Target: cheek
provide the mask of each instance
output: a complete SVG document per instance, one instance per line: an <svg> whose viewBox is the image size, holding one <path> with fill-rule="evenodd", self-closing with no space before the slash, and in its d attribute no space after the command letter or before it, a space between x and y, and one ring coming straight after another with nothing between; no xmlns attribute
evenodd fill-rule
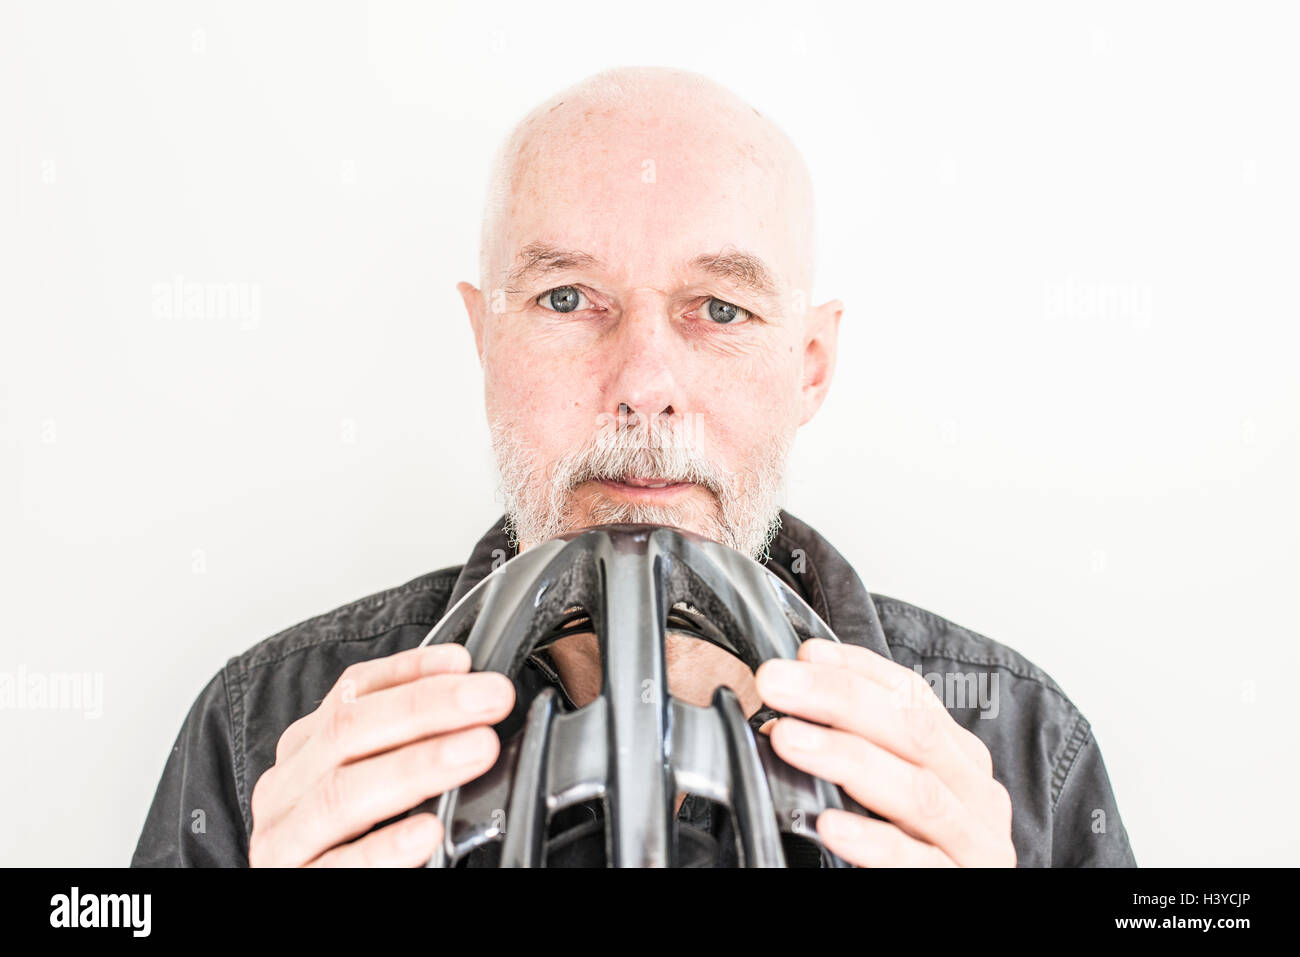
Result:
<svg viewBox="0 0 1300 957"><path fill-rule="evenodd" d="M699 424L706 446L722 453L731 462L742 462L751 457L756 447L767 442L773 434L785 434L797 425L801 365L792 359L792 353L784 348L767 353L766 357L723 367L726 375L719 375L719 367L713 366L694 376L689 405L701 415Z"/></svg>
<svg viewBox="0 0 1300 957"><path fill-rule="evenodd" d="M493 343L485 363L484 388L485 406L490 417L504 422L532 447L545 451L548 459L568 449L565 441L588 437L595 414L595 398L585 393L596 381L590 358L559 350L547 350L538 343L513 342L499 335Z"/></svg>

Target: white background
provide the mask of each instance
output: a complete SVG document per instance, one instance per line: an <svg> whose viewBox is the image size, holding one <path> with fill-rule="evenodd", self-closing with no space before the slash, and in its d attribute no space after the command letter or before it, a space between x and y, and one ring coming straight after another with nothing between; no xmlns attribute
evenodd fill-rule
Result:
<svg viewBox="0 0 1300 957"><path fill-rule="evenodd" d="M127 864L167 754L193 697L231 655L300 620L463 559L499 512L473 345L455 282L476 277L479 206L489 154L513 122L538 100L601 68L643 62L705 71L776 119L804 150L820 194L818 300L844 299L840 364L827 405L796 443L789 507L850 557L869 589L919 604L1015 648L1050 672L1094 725L1139 865L1295 864L1298 850L1295 710L1300 388L1294 371L1300 335L1296 20L1288 4L750 3L737 4L6 4L0 17L1 673L85 672L103 677L102 712L1 710L0 860L7 864ZM165 318L157 289L179 281L255 294L256 314Z"/></svg>

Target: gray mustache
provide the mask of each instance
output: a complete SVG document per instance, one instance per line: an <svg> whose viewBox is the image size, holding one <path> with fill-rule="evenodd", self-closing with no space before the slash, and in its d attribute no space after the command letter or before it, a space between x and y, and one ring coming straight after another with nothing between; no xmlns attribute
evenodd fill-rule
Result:
<svg viewBox="0 0 1300 957"><path fill-rule="evenodd" d="M621 481L632 477L653 478L659 481L687 482L703 486L716 494L720 494L723 472L709 460L684 444L678 444L665 448L648 447L639 442L619 445L597 444L588 447L578 459L567 482L569 489L593 480Z"/></svg>

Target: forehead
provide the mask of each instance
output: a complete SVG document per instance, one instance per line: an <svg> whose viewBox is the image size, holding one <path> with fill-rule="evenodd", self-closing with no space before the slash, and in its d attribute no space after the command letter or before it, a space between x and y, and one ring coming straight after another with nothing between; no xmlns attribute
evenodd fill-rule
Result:
<svg viewBox="0 0 1300 957"><path fill-rule="evenodd" d="M561 124L538 133L521 154L502 237L508 264L516 264L525 247L538 242L588 252L616 268L619 279L638 284L674 277L699 256L739 247L763 259L782 280L792 264L789 186L780 166L752 135L733 121L702 124L698 118L642 119L589 117L585 125Z"/></svg>

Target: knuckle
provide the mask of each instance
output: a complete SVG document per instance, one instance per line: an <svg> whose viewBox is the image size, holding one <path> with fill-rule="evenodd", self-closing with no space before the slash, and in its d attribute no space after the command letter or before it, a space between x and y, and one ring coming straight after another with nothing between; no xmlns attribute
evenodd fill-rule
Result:
<svg viewBox="0 0 1300 957"><path fill-rule="evenodd" d="M920 810L927 818L940 818L947 809L944 784L936 773L928 768L921 767L912 772L915 799Z"/></svg>
<svg viewBox="0 0 1300 957"><path fill-rule="evenodd" d="M257 867L261 868L274 866L271 846L265 835L265 830L259 830L255 827L250 839L248 855L250 867Z"/></svg>
<svg viewBox="0 0 1300 957"><path fill-rule="evenodd" d="M323 816L328 819L336 819L344 815L349 805L350 793L346 776L337 768L325 775L319 783L317 802Z"/></svg>
<svg viewBox="0 0 1300 957"><path fill-rule="evenodd" d="M906 694L906 689L910 687L909 681L913 672L909 669L895 663L895 667L886 667L882 675L883 683L893 694Z"/></svg>
<svg viewBox="0 0 1300 957"><path fill-rule="evenodd" d="M339 676L335 683L334 688L337 692L349 686L354 687L358 685L364 674L363 663L353 663L345 668Z"/></svg>
<svg viewBox="0 0 1300 957"><path fill-rule="evenodd" d="M409 653L401 653L392 660L393 675L397 684L405 684L418 678L421 674L422 656L422 648L409 649Z"/></svg>
<svg viewBox="0 0 1300 957"><path fill-rule="evenodd" d="M283 760L292 744L301 737L312 715L308 714L297 719L286 727L277 740L275 758L276 762Z"/></svg>
<svg viewBox="0 0 1300 957"><path fill-rule="evenodd" d="M991 775L993 770L993 762L991 752L986 743L971 731L965 730L972 742L971 748L976 758L978 765L982 770Z"/></svg>
<svg viewBox="0 0 1300 957"><path fill-rule="evenodd" d="M900 671L891 691L891 701L898 710L925 716L939 700L927 680L913 671Z"/></svg>
<svg viewBox="0 0 1300 957"><path fill-rule="evenodd" d="M908 668L905 672L907 681L912 692L919 695L922 693L929 695L933 695L933 688L923 674Z"/></svg>
<svg viewBox="0 0 1300 957"><path fill-rule="evenodd" d="M907 696L909 703L918 708L926 707L940 702L929 681L921 674L910 669L905 671L901 684L903 693Z"/></svg>
<svg viewBox="0 0 1300 957"><path fill-rule="evenodd" d="M1009 822L1012 816L1013 805L1009 790L1001 782L994 780L992 786L992 800L1001 821Z"/></svg>
<svg viewBox="0 0 1300 957"><path fill-rule="evenodd" d="M347 704L340 704L332 708L327 715L323 731L324 741L331 751L337 754L345 754L355 726L357 721L357 710L354 706Z"/></svg>
<svg viewBox="0 0 1300 957"><path fill-rule="evenodd" d="M904 713L908 725L911 742L918 752L925 754L932 752L939 744L940 721L937 712L931 707L921 705L906 709Z"/></svg>
<svg viewBox="0 0 1300 957"><path fill-rule="evenodd" d="M272 766L263 773L255 783L250 798L250 807L254 820L264 811L274 786L273 777L276 767Z"/></svg>
<svg viewBox="0 0 1300 957"><path fill-rule="evenodd" d="M408 717L417 718L429 712L445 694L446 686L439 676L428 676L413 682L406 686L403 695L403 709Z"/></svg>
<svg viewBox="0 0 1300 957"><path fill-rule="evenodd" d="M838 670L831 675L826 687L831 697L832 706L846 708L856 712L861 710L864 702L870 700L871 688L869 678L844 670Z"/></svg>

